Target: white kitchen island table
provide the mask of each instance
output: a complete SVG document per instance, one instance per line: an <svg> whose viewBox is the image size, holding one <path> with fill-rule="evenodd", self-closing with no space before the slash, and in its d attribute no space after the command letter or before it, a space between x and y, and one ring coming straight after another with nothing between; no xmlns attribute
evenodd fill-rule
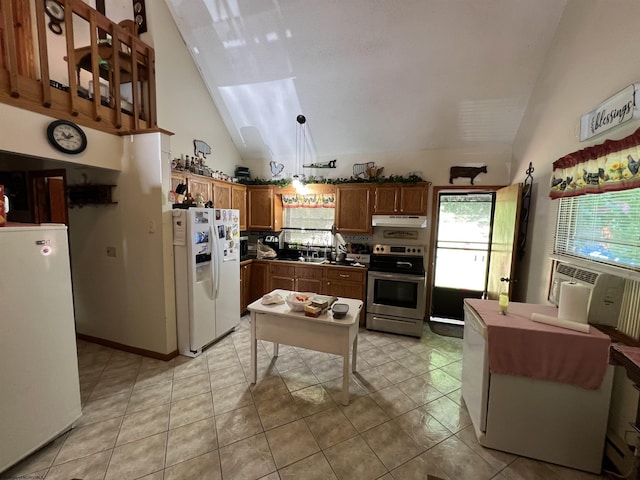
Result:
<svg viewBox="0 0 640 480"><path fill-rule="evenodd" d="M251 383L256 383L257 375L257 340L264 340L274 342L274 357L278 357L278 347L280 343L343 356L343 405L349 405L349 354L352 347L352 372L356 371L357 340L359 324L359 319L364 303L360 300L345 298L339 298L336 303L343 303L349 305L349 310L344 318L334 318L330 309L316 318L305 316L304 312L292 311L286 303L277 305L263 305L260 298L248 306L251 316ZM273 291L270 295L278 294L284 299L292 292L278 289Z"/></svg>

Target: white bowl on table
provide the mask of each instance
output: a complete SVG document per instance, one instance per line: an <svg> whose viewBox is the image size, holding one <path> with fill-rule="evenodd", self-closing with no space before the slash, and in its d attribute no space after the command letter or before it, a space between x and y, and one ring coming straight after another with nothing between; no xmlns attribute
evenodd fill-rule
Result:
<svg viewBox="0 0 640 480"><path fill-rule="evenodd" d="M315 294L310 292L293 292L287 296L285 300L287 304L292 311L304 311L305 306L310 304L313 300Z"/></svg>

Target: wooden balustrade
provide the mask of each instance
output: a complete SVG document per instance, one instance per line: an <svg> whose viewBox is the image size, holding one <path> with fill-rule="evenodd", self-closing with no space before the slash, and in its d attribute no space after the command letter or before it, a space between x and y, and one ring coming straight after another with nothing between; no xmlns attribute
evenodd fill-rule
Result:
<svg viewBox="0 0 640 480"><path fill-rule="evenodd" d="M137 37L137 26L131 19L115 24L80 0L59 0L65 10L64 21L59 24L61 35L54 35L42 0L35 0L35 12L31 11L30 2L23 0L0 0L0 102L59 118L65 118L96 129L116 134L126 134L158 131L157 123L154 50ZM131 95L125 99L120 88L124 85ZM32 31L31 15L35 15L36 33Z"/></svg>

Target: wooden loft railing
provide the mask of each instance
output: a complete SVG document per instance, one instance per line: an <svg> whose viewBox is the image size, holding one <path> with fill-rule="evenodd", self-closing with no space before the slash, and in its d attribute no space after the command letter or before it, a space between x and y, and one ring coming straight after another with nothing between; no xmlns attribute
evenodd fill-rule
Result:
<svg viewBox="0 0 640 480"><path fill-rule="evenodd" d="M55 28L60 34L54 34L42 0L35 0L35 12L31 11L32 2L28 0L0 0L0 102L55 117L68 119L99 130L121 135L158 131L156 103L154 50L137 37L137 25L128 19L117 25L80 0L58 0L64 6L64 20ZM32 32L32 15L35 15L36 32ZM122 87L129 95L122 95Z"/></svg>

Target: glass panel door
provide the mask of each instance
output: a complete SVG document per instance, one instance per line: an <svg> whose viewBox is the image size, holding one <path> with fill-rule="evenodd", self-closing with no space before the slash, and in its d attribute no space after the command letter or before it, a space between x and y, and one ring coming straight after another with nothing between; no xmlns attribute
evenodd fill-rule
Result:
<svg viewBox="0 0 640 480"><path fill-rule="evenodd" d="M463 298L481 298L486 290L487 270L489 259L492 218L495 197L495 193L439 193L435 261L435 273L431 307L431 320L446 319L463 320Z"/></svg>

